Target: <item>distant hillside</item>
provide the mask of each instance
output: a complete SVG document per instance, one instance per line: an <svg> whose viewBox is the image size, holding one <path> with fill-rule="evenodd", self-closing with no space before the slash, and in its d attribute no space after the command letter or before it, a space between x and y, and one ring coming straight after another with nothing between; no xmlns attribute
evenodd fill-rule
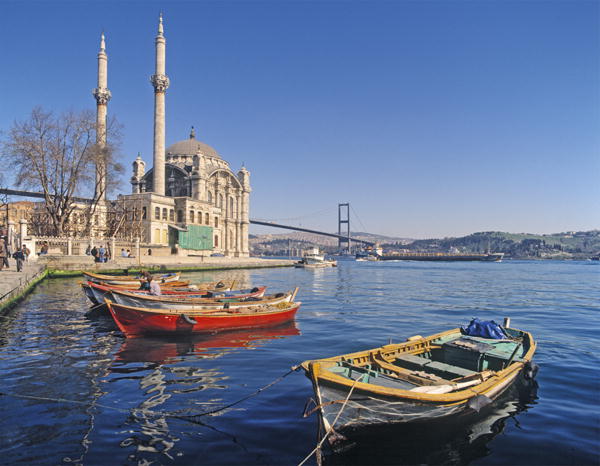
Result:
<svg viewBox="0 0 600 466"><path fill-rule="evenodd" d="M568 232L545 235L522 233L490 232L478 232L463 237L436 239L415 240L404 238L397 238L361 232L352 232L350 236L378 243L384 248L384 252L405 251L440 252L456 251L468 253L485 252L503 252L507 258L530 258L585 259L600 252L600 229L583 232ZM301 232L268 235L252 235L250 239L253 255L287 255L291 248L293 255L298 255L302 250L314 245L329 253L337 252L337 239Z"/></svg>

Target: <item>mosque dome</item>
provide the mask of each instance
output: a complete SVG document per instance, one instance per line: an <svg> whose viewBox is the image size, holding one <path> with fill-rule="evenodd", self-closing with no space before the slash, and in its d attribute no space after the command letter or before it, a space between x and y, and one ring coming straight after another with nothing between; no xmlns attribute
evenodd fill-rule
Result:
<svg viewBox="0 0 600 466"><path fill-rule="evenodd" d="M170 146L166 150L166 156L169 157L177 156L192 157L199 153L207 156L221 158L214 148L196 139L194 127L192 127L190 135L188 139L179 141Z"/></svg>

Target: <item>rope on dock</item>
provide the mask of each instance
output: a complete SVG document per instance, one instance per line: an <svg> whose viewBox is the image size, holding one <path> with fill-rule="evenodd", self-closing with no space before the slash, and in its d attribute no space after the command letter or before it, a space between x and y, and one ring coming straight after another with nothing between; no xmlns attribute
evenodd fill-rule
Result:
<svg viewBox="0 0 600 466"><path fill-rule="evenodd" d="M341 407L332 423L329 428L325 433L322 439L318 442L316 447L297 465L302 466L312 455L320 451L322 445L331 433L334 432L334 427L347 404L357 384L368 373L364 373L359 377L355 380L352 386Z"/></svg>

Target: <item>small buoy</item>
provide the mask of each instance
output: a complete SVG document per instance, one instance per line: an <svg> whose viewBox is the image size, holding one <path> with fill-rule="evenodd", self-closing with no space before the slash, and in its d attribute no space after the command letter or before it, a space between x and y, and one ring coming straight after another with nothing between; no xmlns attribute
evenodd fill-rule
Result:
<svg viewBox="0 0 600 466"><path fill-rule="evenodd" d="M536 376L539 369L539 366L533 362L532 361L528 361L524 366L523 373L524 378L529 381L534 380Z"/></svg>
<svg viewBox="0 0 600 466"><path fill-rule="evenodd" d="M479 412L482 409L492 403L492 400L488 397L484 395L477 395L469 400L466 405L466 408Z"/></svg>
<svg viewBox="0 0 600 466"><path fill-rule="evenodd" d="M197 324L197 321L189 316L185 314L181 314L181 316L185 322L186 322L193 325Z"/></svg>

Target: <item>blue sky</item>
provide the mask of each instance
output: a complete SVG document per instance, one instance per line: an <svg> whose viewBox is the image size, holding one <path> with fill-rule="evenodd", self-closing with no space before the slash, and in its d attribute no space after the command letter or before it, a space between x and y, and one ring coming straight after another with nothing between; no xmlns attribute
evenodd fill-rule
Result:
<svg viewBox="0 0 600 466"><path fill-rule="evenodd" d="M167 94L167 146L188 136L190 126L195 125L197 138L214 147L237 171L243 162L252 173L251 216L332 231L337 229L337 202L350 202L355 213L353 229L414 238L452 236L490 230L544 233L600 227L600 1L310 1L108 2L73 1L32 2L3 0L1 37L3 66L0 75L0 129L7 130L15 119L24 119L36 104L54 110L93 108L99 33L105 30L109 60L110 112L124 125L123 159L128 169L122 190L129 193L129 167L139 151L151 166L153 93L149 80L154 64L154 41L158 12L163 10L167 43L167 72L172 82ZM252 232L282 232L252 227Z"/></svg>

